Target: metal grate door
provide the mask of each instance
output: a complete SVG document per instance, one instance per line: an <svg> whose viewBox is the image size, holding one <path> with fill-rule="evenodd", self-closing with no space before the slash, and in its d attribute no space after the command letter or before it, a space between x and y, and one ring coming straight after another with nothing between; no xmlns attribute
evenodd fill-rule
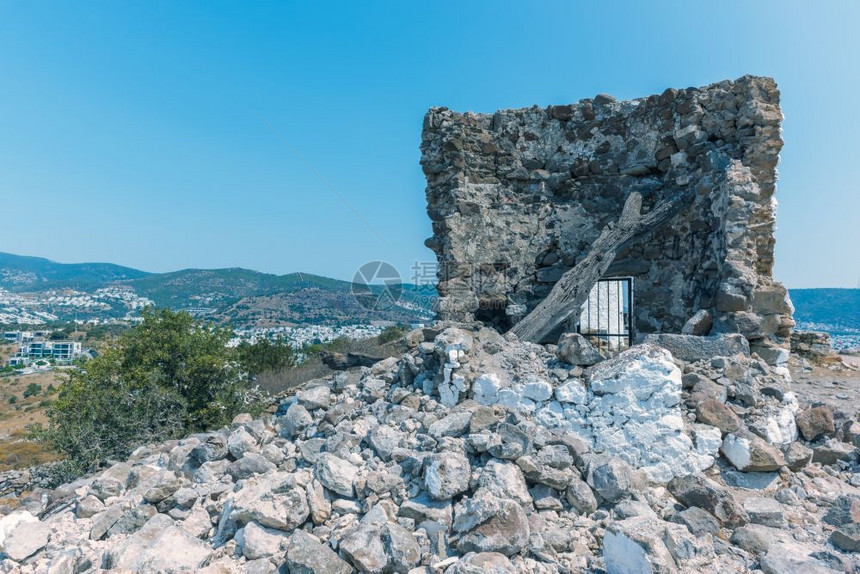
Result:
<svg viewBox="0 0 860 574"><path fill-rule="evenodd" d="M633 277L628 277L603 278L595 284L582 308L576 330L601 349L616 353L631 346L633 339L632 319L633 305Z"/></svg>

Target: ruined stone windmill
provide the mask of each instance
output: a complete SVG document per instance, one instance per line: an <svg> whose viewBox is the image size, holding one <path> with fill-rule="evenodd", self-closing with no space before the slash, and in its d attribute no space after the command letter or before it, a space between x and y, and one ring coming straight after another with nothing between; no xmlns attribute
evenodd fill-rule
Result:
<svg viewBox="0 0 860 574"><path fill-rule="evenodd" d="M773 365L786 361L793 311L785 288L772 277L776 201L774 197L778 155L781 148L779 94L773 79L748 76L698 89L672 90L642 99L621 102L604 95L569 105L499 111L494 114L459 113L433 107L425 118L422 145L422 164L427 180L427 199L434 235L426 242L439 258L439 318L457 321L480 320L534 342L549 342L581 320L579 314L598 280L633 277L636 304L625 319L629 333L679 333L687 320L704 310L712 316L714 333L741 333L759 355Z"/></svg>

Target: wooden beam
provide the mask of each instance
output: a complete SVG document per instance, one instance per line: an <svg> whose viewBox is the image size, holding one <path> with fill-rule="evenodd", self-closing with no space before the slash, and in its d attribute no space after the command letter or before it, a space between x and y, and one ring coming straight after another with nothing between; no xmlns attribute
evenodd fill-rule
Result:
<svg viewBox="0 0 860 574"><path fill-rule="evenodd" d="M667 221L684 207L693 194L692 190L688 189L665 201L646 214L641 214L642 198L638 192L631 193L626 200L619 220L606 226L585 258L562 276L545 299L530 313L510 330L522 340L539 343L560 325L581 308L595 284L605 273L619 252L633 241L652 231Z"/></svg>

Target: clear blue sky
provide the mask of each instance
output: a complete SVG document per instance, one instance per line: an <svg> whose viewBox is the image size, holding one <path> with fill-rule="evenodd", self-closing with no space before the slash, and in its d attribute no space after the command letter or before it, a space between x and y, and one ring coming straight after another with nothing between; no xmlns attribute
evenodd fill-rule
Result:
<svg viewBox="0 0 860 574"><path fill-rule="evenodd" d="M785 144L780 169L776 276L790 287L857 286L860 281L860 191L857 184L860 74L860 3L854 2L478 2L169 2L0 2L0 250L68 262L109 261L158 272L190 267L239 266L277 273L302 271L348 279L364 261L389 260L406 275L413 261L434 260L422 241L430 234L418 150L423 113L432 105L487 113L502 108L570 102L602 92L630 98L752 74L775 76L783 94ZM382 242L260 121L264 117L386 240Z"/></svg>

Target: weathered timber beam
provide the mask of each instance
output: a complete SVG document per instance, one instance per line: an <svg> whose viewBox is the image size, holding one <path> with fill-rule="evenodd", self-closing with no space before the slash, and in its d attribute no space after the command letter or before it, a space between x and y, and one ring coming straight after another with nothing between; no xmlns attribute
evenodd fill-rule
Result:
<svg viewBox="0 0 860 574"><path fill-rule="evenodd" d="M635 191L627 198L618 221L605 227L585 258L565 273L553 287L550 293L538 306L511 329L520 339L539 343L583 305L593 287L604 274L620 251L634 240L654 230L680 211L692 196L692 190L686 190L660 204L646 214L641 214L642 196Z"/></svg>

